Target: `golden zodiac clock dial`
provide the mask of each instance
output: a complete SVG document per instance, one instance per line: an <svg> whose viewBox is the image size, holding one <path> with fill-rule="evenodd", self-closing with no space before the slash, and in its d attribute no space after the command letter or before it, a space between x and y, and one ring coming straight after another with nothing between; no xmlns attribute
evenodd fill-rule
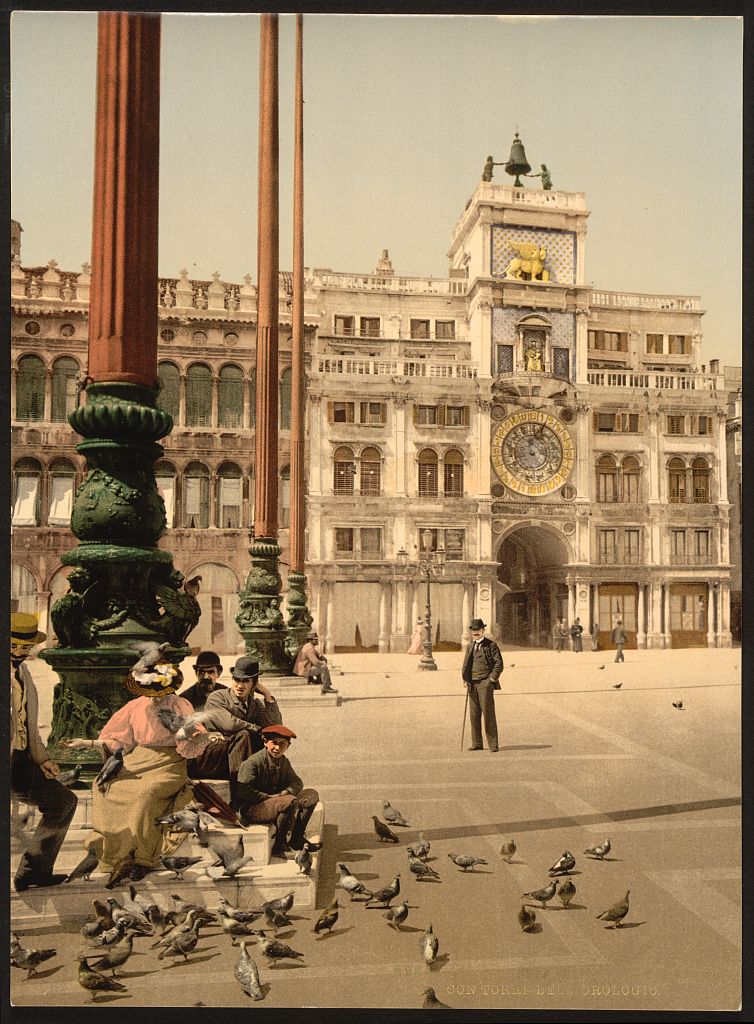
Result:
<svg viewBox="0 0 754 1024"><path fill-rule="evenodd" d="M573 467L575 453L572 438L558 419L546 413L530 410L525 410L508 416L499 423L492 436L491 445L492 464L500 480L513 492L530 497L549 494L564 485Z"/></svg>

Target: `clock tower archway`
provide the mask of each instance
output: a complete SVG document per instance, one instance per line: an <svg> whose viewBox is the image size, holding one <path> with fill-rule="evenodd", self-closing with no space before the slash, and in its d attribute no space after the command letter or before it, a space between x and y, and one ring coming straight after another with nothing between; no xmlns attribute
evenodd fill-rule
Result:
<svg viewBox="0 0 754 1024"><path fill-rule="evenodd" d="M502 536L497 552L496 620L503 643L533 647L550 647L551 628L558 616L567 617L567 596L566 573L571 554L567 540L559 531L548 525L516 524Z"/></svg>

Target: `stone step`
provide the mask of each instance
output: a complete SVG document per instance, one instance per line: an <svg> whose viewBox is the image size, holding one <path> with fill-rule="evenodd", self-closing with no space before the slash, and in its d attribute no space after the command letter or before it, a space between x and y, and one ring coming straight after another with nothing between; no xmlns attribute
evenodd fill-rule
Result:
<svg viewBox="0 0 754 1024"><path fill-rule="evenodd" d="M139 891L166 909L172 908L171 893L177 893L185 899L202 904L213 910L218 908L220 895L243 910L259 906L263 901L283 897L289 890L294 892L294 907L315 908L321 850L312 855L312 868L309 875L301 874L290 853L286 861L277 858L266 864L253 863L243 868L234 879L210 877L202 864L189 869L179 881L173 872L161 870L149 873L137 886ZM18 895L11 887L10 912L12 927L35 932L69 925L81 927L90 914L92 898L105 900L110 893L103 887L107 876L101 872L94 872L89 883L81 880L49 888L32 889ZM69 833L56 865L57 870L70 870L82 858L84 829ZM321 839L324 833L324 805L320 802L311 818L307 832L314 839ZM117 899L128 892L128 881L112 890ZM12 839L12 862L16 861L20 850L19 840ZM211 863L211 851L205 850L207 865ZM179 850L184 854L185 842Z"/></svg>
<svg viewBox="0 0 754 1024"><path fill-rule="evenodd" d="M290 706L330 706L334 707L341 706L342 702L340 694L321 694L318 687L311 686L301 690L295 687L283 688L276 696L278 704Z"/></svg>

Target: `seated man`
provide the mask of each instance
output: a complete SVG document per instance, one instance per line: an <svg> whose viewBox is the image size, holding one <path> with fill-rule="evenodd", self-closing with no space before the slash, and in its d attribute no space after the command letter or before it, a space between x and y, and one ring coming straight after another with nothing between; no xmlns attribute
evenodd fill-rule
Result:
<svg viewBox="0 0 754 1024"><path fill-rule="evenodd" d="M307 677L307 684L314 685L321 682L321 694L338 692L331 684L331 678L329 668L327 664L327 658L316 650L319 640L317 632L312 630L307 636L306 641L299 650L293 669L295 675Z"/></svg>
<svg viewBox="0 0 754 1024"><path fill-rule="evenodd" d="M272 856L283 857L287 849L302 849L305 838L305 829L320 797L315 790L304 787L285 754L296 734L284 725L270 725L261 730L265 749L254 754L240 766L238 775L237 794L241 820L245 824L275 824L275 835Z"/></svg>
<svg viewBox="0 0 754 1024"><path fill-rule="evenodd" d="M204 723L206 729L215 734L203 752L188 762L188 776L194 779L228 779L230 783L230 804L235 810L237 777L240 766L254 751L263 749L259 734L262 727L283 722L276 700L269 690L258 681L259 665L252 657L240 657L231 671L232 681L231 687L219 686L207 695L203 711L210 716Z"/></svg>
<svg viewBox="0 0 754 1024"><path fill-rule="evenodd" d="M198 655L193 668L197 678L196 683L181 692L180 696L188 700L193 706L195 711L203 710L207 699L210 693L223 688L219 681L222 671L222 664L218 655L212 651L203 651Z"/></svg>

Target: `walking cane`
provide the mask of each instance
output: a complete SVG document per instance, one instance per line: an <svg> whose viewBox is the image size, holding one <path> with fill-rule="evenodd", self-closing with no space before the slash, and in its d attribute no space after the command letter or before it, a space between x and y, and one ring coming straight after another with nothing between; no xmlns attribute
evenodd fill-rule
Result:
<svg viewBox="0 0 754 1024"><path fill-rule="evenodd" d="M465 730L465 724L469 699L469 687L470 686L466 685L466 694L463 719L460 750L463 751L464 734Z"/></svg>

